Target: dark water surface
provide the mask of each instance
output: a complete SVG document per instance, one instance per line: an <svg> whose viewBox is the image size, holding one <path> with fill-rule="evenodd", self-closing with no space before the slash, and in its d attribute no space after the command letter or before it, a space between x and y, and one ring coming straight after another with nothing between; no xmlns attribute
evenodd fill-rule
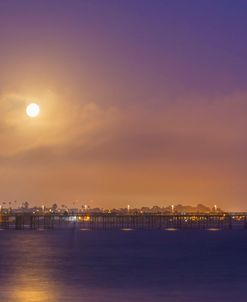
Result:
<svg viewBox="0 0 247 302"><path fill-rule="evenodd" d="M175 302L200 301L204 302L223 301L247 301L247 231L183 231L169 232L165 231L155 232L123 232L119 231L95 232L68 229L49 231L0 231L0 301L22 302L37 301L78 301L93 302L158 301Z"/></svg>

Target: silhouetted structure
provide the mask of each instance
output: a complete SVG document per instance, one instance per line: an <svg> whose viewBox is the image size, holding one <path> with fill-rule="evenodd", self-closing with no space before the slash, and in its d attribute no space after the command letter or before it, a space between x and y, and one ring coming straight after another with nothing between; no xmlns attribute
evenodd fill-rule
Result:
<svg viewBox="0 0 247 302"><path fill-rule="evenodd" d="M46 213L32 214L28 213L6 214L2 213L0 216L0 227L3 229L14 229L18 230L31 229L49 229L65 227L77 227L83 230L111 230L115 229L124 230L161 230L165 229L169 230L182 229L223 229L242 228L247 229L247 213L223 213L197 214L193 213L181 214L131 214L119 215L110 213L108 214L77 214L70 215L66 213L62 215L50 213Z"/></svg>

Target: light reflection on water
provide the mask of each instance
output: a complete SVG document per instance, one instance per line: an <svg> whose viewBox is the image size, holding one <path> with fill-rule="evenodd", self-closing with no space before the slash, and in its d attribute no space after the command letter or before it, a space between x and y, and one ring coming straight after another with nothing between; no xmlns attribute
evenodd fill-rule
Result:
<svg viewBox="0 0 247 302"><path fill-rule="evenodd" d="M43 301L59 301L59 299L54 291L50 288L49 287L49 280L48 279L48 283L44 289L40 288L40 284L32 281L29 280L31 279L26 279L25 282L20 282L22 283L18 286L14 287L10 294L10 298L14 301L23 302L30 301L34 302Z"/></svg>
<svg viewBox="0 0 247 302"><path fill-rule="evenodd" d="M177 229L175 228L167 228L164 230L169 231L177 231Z"/></svg>
<svg viewBox="0 0 247 302"><path fill-rule="evenodd" d="M5 289L5 295L12 301L24 302L28 301L33 302L54 301L58 301L58 298L56 294L57 289L55 289L54 283L49 273L50 269L48 259L55 256L49 242L45 236L39 236L39 233L33 233L29 232L21 233L13 231L7 232L6 230L5 237L4 247L6 250L3 256L6 257L7 263L7 267L5 271L4 281L2 283L1 295L4 295L4 287ZM1 252L2 255L4 249Z"/></svg>
<svg viewBox="0 0 247 302"><path fill-rule="evenodd" d="M243 231L202 232L198 231L161 232L138 232L134 230L130 232L83 232L79 230L58 230L45 232L17 231L7 231L1 232L0 239L0 302L61 302L70 301L77 302L81 301L92 302L124 302L128 301L161 302L218 301L231 302L238 296L238 302L246 301L247 263L247 232Z"/></svg>
<svg viewBox="0 0 247 302"><path fill-rule="evenodd" d="M212 232L219 231L220 231L220 228L209 228L208 231L214 231Z"/></svg>

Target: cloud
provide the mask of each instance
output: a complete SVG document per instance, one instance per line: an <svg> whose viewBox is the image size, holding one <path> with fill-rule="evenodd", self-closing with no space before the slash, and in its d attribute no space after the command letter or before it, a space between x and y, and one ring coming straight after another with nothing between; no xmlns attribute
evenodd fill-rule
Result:
<svg viewBox="0 0 247 302"><path fill-rule="evenodd" d="M245 158L247 146L245 135L246 123L245 115L246 109L246 94L237 94L212 100L195 96L189 100L179 99L172 101L157 102L154 108L143 103L126 105L102 104L98 101L82 102L77 100L69 102L67 98L52 96L42 103L43 114L39 119L30 121L22 112L28 98L17 96L10 96L0 99L5 103L0 112L1 119L0 138L4 145L0 152L0 160L2 171L0 178L6 177L16 183L19 178L21 190L31 192L29 196L34 196L33 189L27 188L26 180L32 177L32 184L36 189L41 184L47 188L43 198L55 197L63 199L83 194L91 198L114 199L132 198L138 196L138 200L144 200L156 197L166 199L173 196L190 200L202 201L206 199L229 195L226 199L230 200L235 193L242 197L242 188L238 194L235 187L237 182L242 185L246 176Z"/></svg>
<svg viewBox="0 0 247 302"><path fill-rule="evenodd" d="M53 103L53 107L44 117L30 125L30 121L26 117L11 119L7 109L2 110L0 114L4 116L0 133L2 142L5 138L5 147L1 152L2 157L15 159L21 163L33 159L37 163L46 158L54 158L54 161L62 161L74 163L89 161L118 161L122 162L133 161L164 161L169 160L179 162L186 160L193 162L218 161L243 157L247 146L244 131L246 125L245 118L246 107L245 96L241 95L219 100L202 100L176 101L167 105L161 103L154 110L150 110L148 106L126 106L122 108L110 105L102 106L95 102L81 103ZM13 105L7 105L11 110L16 102L16 98L7 100ZM16 117L20 107L19 103L12 115ZM12 148L17 144L20 148Z"/></svg>

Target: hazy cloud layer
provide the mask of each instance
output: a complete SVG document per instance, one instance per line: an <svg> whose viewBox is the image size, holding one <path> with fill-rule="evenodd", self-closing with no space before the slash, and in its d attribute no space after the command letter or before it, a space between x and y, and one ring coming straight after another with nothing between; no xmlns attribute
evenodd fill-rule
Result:
<svg viewBox="0 0 247 302"><path fill-rule="evenodd" d="M21 194L34 198L35 191L40 185L45 187L44 198L51 200L50 196L57 199L90 198L109 204L120 195L120 199L136 198L137 202L152 200L167 200L171 199L211 202L219 197L232 186L232 192L241 197L242 192L235 191L236 183L243 184L243 179L246 175L245 157L247 144L244 132L247 123L245 117L246 108L245 95L241 94L207 100L192 96L189 100L182 98L170 102L157 102L156 108L151 109L145 105L136 104L120 107L113 104L102 105L98 102L73 103L54 94L50 95L50 102L41 104L44 110L38 120L31 120L25 116L25 107L27 100L24 96L11 94L1 97L1 124L0 137L3 144L1 150L1 176L3 184L6 177L15 184L19 183ZM230 207L234 196L229 194L228 203Z"/></svg>
<svg viewBox="0 0 247 302"><path fill-rule="evenodd" d="M224 208L246 209L246 127L247 97L246 86L247 54L246 26L246 5L243 1L235 2L205 1L199 5L197 1L151 1L113 1L49 1L14 0L0 2L0 200L27 200L37 204L41 202L90 201L92 205L111 206L166 204L174 200L178 202L218 204ZM25 114L26 104L35 101L41 105L41 115L36 119L30 119Z"/></svg>

